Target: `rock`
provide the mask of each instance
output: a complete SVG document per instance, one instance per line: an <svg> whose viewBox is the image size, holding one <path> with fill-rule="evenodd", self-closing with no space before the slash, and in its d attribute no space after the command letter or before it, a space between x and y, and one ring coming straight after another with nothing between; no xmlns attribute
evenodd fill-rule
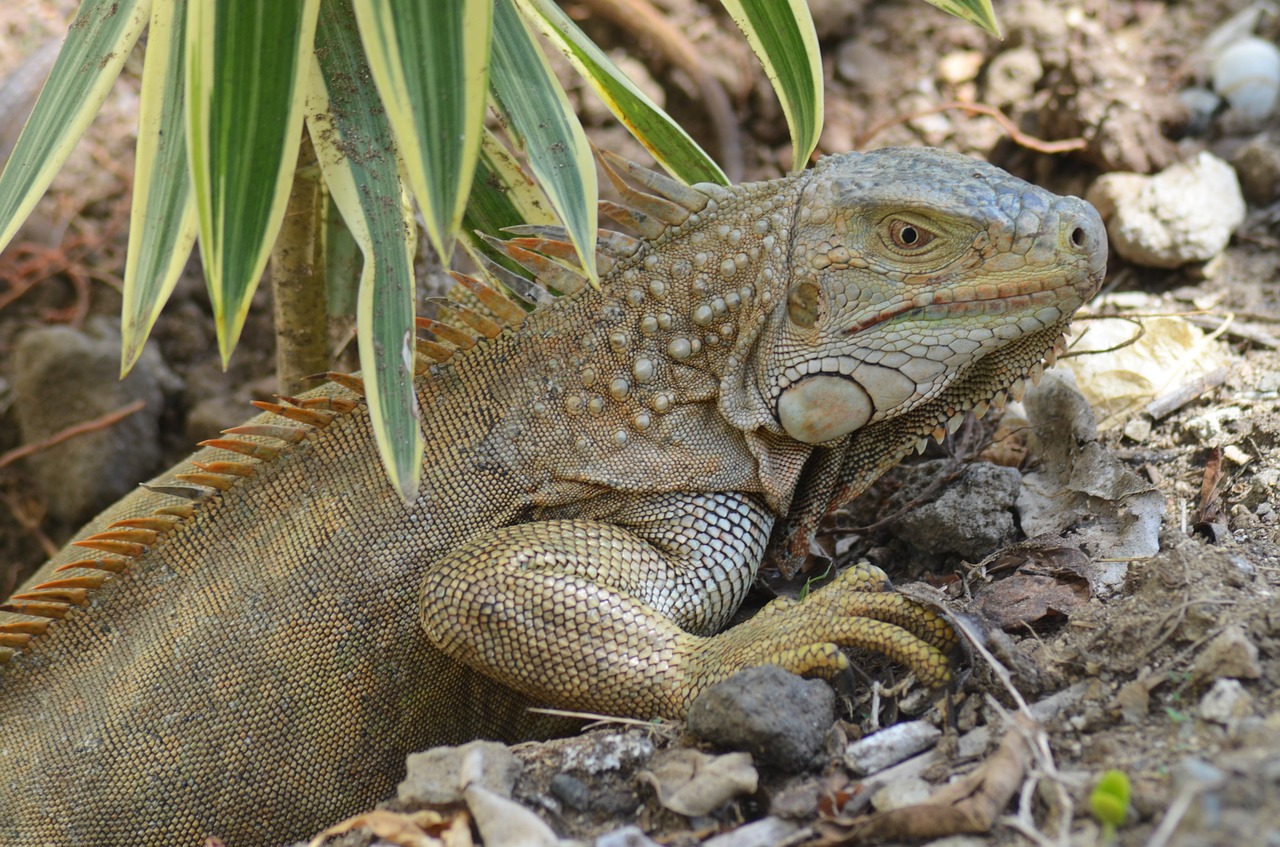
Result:
<svg viewBox="0 0 1280 847"><path fill-rule="evenodd" d="M748 668L709 688L697 697L689 710L688 723L691 733L723 748L748 751L759 761L793 772L804 770L821 750L834 719L835 695L829 686L821 680L807 680L771 665Z"/></svg>
<svg viewBox="0 0 1280 847"><path fill-rule="evenodd" d="M1031 102L1034 90L1045 72L1035 48L1025 45L999 53L992 59L986 71L986 101L1000 108L1022 105Z"/></svg>
<svg viewBox="0 0 1280 847"><path fill-rule="evenodd" d="M510 796L522 766L505 744L488 741L476 741L457 747L438 747L409 755L406 760L407 774L396 790L400 802L423 804L442 804L460 802L463 798L464 778L502 796Z"/></svg>
<svg viewBox="0 0 1280 847"><path fill-rule="evenodd" d="M1211 640L1196 658L1193 667L1193 677L1198 680L1230 678L1259 679L1262 674L1258 648L1250 639L1242 627L1233 624Z"/></svg>
<svg viewBox="0 0 1280 847"><path fill-rule="evenodd" d="M1237 177L1230 165L1206 151L1194 158L1174 165L1151 177L1135 173L1108 173L1097 179L1085 198L1096 206L1106 222L1111 245L1125 259L1136 264L1160 268L1176 268L1188 263L1208 261L1218 255L1226 246L1236 228L1244 221L1246 208Z"/></svg>
<svg viewBox="0 0 1280 847"><path fill-rule="evenodd" d="M559 773L552 777L548 784L548 788L551 794L567 806L576 810L584 810L590 808L591 794L590 789L585 782L569 774Z"/></svg>
<svg viewBox="0 0 1280 847"><path fill-rule="evenodd" d="M1213 87L1249 125L1259 125L1273 113L1280 87L1280 49L1265 39L1250 37L1235 42L1224 49L1213 62Z"/></svg>
<svg viewBox="0 0 1280 847"><path fill-rule="evenodd" d="M107 427L74 438L34 454L26 460L36 482L47 498L48 515L71 527L82 524L159 471L162 460L159 421L164 408L165 394L176 391L178 380L164 364L154 346L150 344L125 380L119 380L121 338L118 329L107 318L94 318L81 331L65 326L41 327L22 334L16 347L13 374L15 409L24 444L35 443L73 425L96 419L141 399L145 408Z"/></svg>
<svg viewBox="0 0 1280 847"><path fill-rule="evenodd" d="M897 724L853 742L846 747L845 763L855 775L862 776L876 773L930 747L941 735L941 730L924 721L911 721Z"/></svg>
<svg viewBox="0 0 1280 847"><path fill-rule="evenodd" d="M1252 698L1237 679L1219 678L1201 700L1198 707L1198 714L1202 719L1230 727L1252 713Z"/></svg>
<svg viewBox="0 0 1280 847"><path fill-rule="evenodd" d="M911 509L895 523L894 534L917 551L932 555L955 553L974 563L1015 539L1018 533L1012 512L1022 483L1019 470L986 462L976 462L965 467L961 476L932 501ZM893 499L890 508L897 509L919 495L948 465L944 459L915 466L911 479Z"/></svg>
<svg viewBox="0 0 1280 847"><path fill-rule="evenodd" d="M1252 139L1240 148L1232 159L1232 164L1236 171L1244 196L1254 205L1267 205L1280 197L1280 148L1269 135L1261 135Z"/></svg>
<svg viewBox="0 0 1280 847"><path fill-rule="evenodd" d="M600 836L595 841L594 847L661 847L649 837L637 826L629 825Z"/></svg>

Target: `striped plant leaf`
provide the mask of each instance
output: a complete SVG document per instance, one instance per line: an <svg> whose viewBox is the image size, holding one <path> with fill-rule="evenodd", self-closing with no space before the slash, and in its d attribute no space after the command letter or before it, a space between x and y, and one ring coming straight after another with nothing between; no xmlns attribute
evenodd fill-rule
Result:
<svg viewBox="0 0 1280 847"><path fill-rule="evenodd" d="M183 71L184 67L186 2L159 2L153 6L143 73L128 249L123 288L121 375L126 375L141 354L150 331L173 290L191 252L197 233L196 207L190 187L185 130Z"/></svg>
<svg viewBox="0 0 1280 847"><path fill-rule="evenodd" d="M186 49L187 140L194 193L199 217L199 238L222 359L226 365L243 326L249 304L266 264L283 217L296 159L303 119L304 77L312 50L319 0L267 4L256 0L189 0Z"/></svg>
<svg viewBox="0 0 1280 847"><path fill-rule="evenodd" d="M72 151L101 106L150 16L150 0L83 0L44 87L0 177L0 251L9 244Z"/></svg>
<svg viewBox="0 0 1280 847"><path fill-rule="evenodd" d="M820 53L813 21L803 0L722 0L722 4L740 28L759 59L778 96L791 133L793 150L793 169L804 169L816 147L823 124L823 79Z"/></svg>
<svg viewBox="0 0 1280 847"><path fill-rule="evenodd" d="M553 214L550 202L537 183L526 174L515 158L491 131L486 128L477 168L462 225L462 233L468 250L479 249L498 261L502 259L475 233L480 232L501 237L504 228L526 224L559 225L559 219Z"/></svg>
<svg viewBox="0 0 1280 847"><path fill-rule="evenodd" d="M366 395L377 443L393 486L408 503L417 497L424 451L414 386L414 292L413 257L416 246L416 230L408 198L400 179L397 150L385 112L368 106L377 96L357 32L351 0L323 0L317 32L307 111L310 132L330 194L364 256L357 301L358 345Z"/></svg>
<svg viewBox="0 0 1280 847"><path fill-rule="evenodd" d="M552 0L517 0L522 14L535 28L564 54L617 118L669 173L688 183L707 182L727 184L728 180L720 168L673 119L655 104L621 71Z"/></svg>
<svg viewBox="0 0 1280 847"><path fill-rule="evenodd" d="M978 26L997 38L1002 38L1000 27L990 0L925 0L942 10Z"/></svg>
<svg viewBox="0 0 1280 847"><path fill-rule="evenodd" d="M492 29L492 0L455 0L426 3L394 3L390 0L355 0L354 6L368 62L408 172L409 181L422 212L430 240L447 265L465 207L478 155L487 98L490 41Z"/></svg>
<svg viewBox="0 0 1280 847"><path fill-rule="evenodd" d="M495 0L491 79L494 96L507 121L508 131L522 147L531 169L562 220L590 280L597 281L595 255L598 190L595 165L587 138L563 91L528 26L517 11L513 0Z"/></svg>

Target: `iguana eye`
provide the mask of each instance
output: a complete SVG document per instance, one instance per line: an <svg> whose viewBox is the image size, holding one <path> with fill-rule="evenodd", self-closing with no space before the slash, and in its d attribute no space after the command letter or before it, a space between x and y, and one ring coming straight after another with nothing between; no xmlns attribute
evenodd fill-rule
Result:
<svg viewBox="0 0 1280 847"><path fill-rule="evenodd" d="M900 249L907 251L919 250L934 240L935 235L916 224L900 219L893 219L889 225L889 235L894 245Z"/></svg>

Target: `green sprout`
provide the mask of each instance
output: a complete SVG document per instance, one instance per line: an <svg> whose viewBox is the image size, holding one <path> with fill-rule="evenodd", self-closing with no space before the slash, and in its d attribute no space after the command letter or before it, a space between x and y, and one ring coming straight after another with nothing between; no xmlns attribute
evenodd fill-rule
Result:
<svg viewBox="0 0 1280 847"><path fill-rule="evenodd" d="M1102 824L1104 841L1108 843L1114 840L1116 829L1124 824L1130 800L1131 788L1130 780L1124 772L1116 769L1110 769L1103 773L1097 785L1090 795L1090 808L1095 818Z"/></svg>

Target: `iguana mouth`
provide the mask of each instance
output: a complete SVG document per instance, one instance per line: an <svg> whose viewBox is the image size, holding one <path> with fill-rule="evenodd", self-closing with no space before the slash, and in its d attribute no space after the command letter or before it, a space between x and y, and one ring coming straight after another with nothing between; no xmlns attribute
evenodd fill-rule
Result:
<svg viewBox="0 0 1280 847"><path fill-rule="evenodd" d="M1002 291L998 288L993 292L984 288L973 289L970 296L956 296L957 292L950 290L936 291L930 303L906 302L880 312L854 323L844 330L845 335L853 336L873 328L881 324L905 317L917 317L923 320L935 320L963 315L985 314L994 315L1034 308L1038 306L1050 306L1059 307L1062 301L1057 288L1040 286L1032 290ZM1026 288L1028 284L1024 283L1019 287Z"/></svg>

